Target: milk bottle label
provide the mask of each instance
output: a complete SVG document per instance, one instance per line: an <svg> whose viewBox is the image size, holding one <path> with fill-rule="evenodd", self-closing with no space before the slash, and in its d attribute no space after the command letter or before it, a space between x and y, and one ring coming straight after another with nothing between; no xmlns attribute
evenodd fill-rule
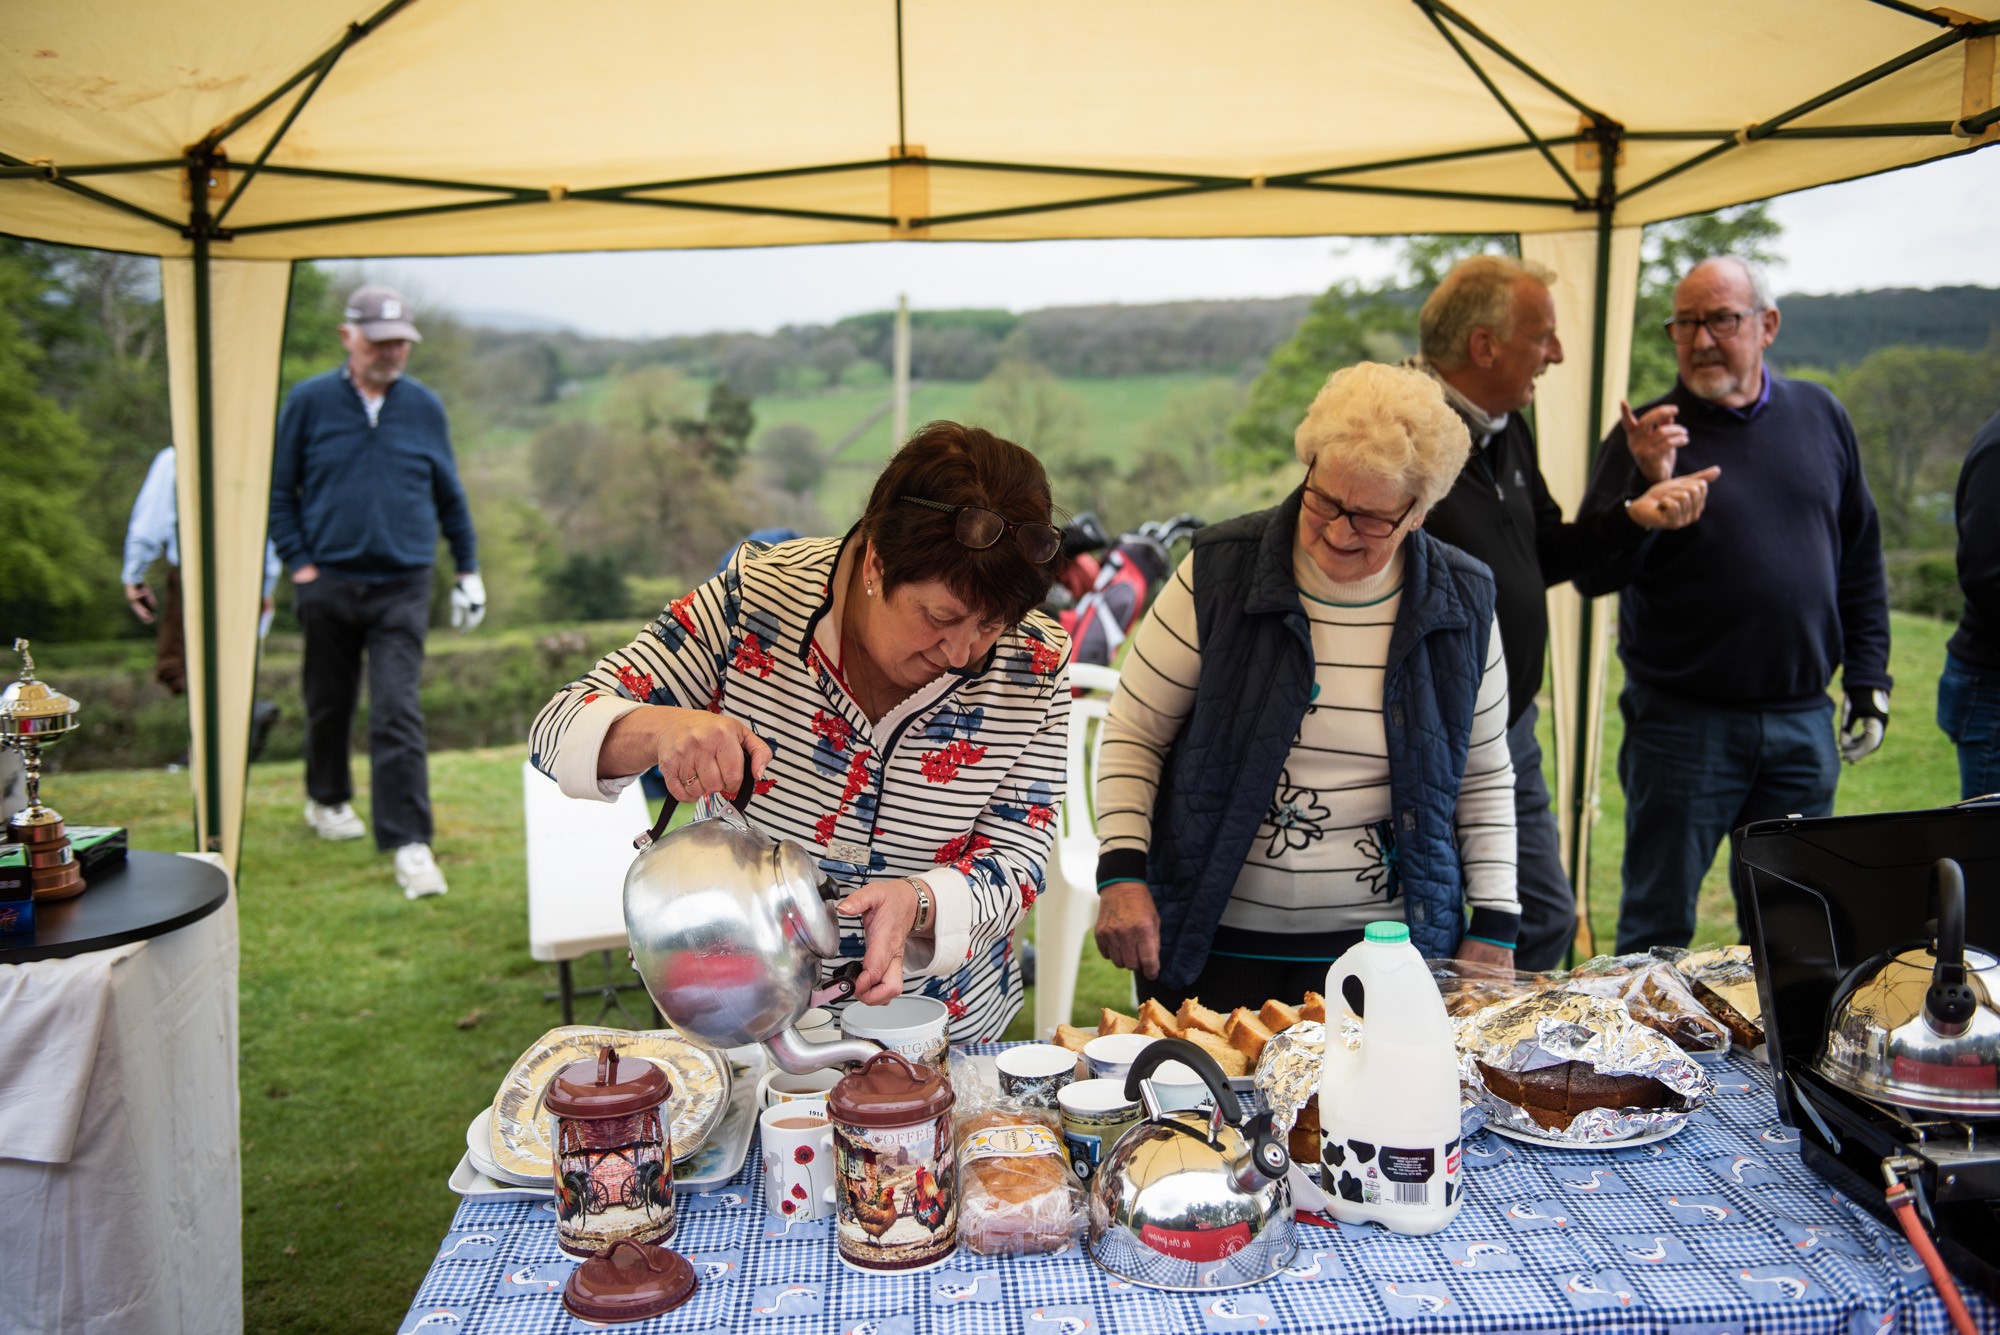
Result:
<svg viewBox="0 0 2000 1335"><path fill-rule="evenodd" d="M1373 1144L1351 1139L1341 1142L1328 1137L1323 1145L1323 1165L1341 1199L1360 1205L1426 1207L1451 1204L1457 1197L1462 1158L1458 1140L1443 1146L1403 1147Z"/></svg>

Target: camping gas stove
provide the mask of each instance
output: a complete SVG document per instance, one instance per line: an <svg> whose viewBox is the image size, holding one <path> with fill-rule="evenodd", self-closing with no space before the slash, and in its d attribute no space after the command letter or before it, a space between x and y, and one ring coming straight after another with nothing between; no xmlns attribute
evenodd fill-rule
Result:
<svg viewBox="0 0 2000 1335"><path fill-rule="evenodd" d="M1893 1164L1916 1197L1917 1209L1948 1267L1963 1281L1971 1281L2000 1301L2000 1119L1969 1120L1878 1104L1838 1088L1801 1060L1787 1063L1785 1118L1799 1130L1801 1161L1853 1200L1866 1206L1894 1230L1897 1226L1884 1199L1884 1163Z"/></svg>
<svg viewBox="0 0 2000 1335"><path fill-rule="evenodd" d="M1815 1068L1825 1040L1841 980L1882 951L1926 935L1931 867L1940 856L1958 860L1970 885L2000 886L2000 806L1982 805L1923 812L1755 823L1737 832L1732 855L1732 885L1749 918L1769 1055L1784 1120L1799 1131L1802 1162L1900 1232L1884 1199L1886 1163L1907 1183L1946 1264L1959 1277L2000 1300L2000 1117L1970 1118L1894 1105L1859 1096L1833 1083ZM2000 941L2000 894L1967 896L1967 938Z"/></svg>

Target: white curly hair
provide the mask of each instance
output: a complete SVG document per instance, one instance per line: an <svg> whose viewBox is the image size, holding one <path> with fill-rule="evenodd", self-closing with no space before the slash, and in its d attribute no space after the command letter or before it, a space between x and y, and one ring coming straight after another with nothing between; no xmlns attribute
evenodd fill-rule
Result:
<svg viewBox="0 0 2000 1335"><path fill-rule="evenodd" d="M1448 493L1469 456L1470 435L1462 419L1447 403L1439 383L1421 371L1366 361L1331 374L1294 434L1297 459L1311 469L1322 457L1343 472L1394 485L1414 493L1419 512L1427 511Z"/></svg>

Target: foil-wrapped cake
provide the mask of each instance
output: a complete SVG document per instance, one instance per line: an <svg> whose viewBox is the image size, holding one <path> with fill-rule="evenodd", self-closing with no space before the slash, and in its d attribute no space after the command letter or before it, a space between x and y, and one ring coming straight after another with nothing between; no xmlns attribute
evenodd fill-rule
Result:
<svg viewBox="0 0 2000 1335"><path fill-rule="evenodd" d="M1613 1144L1675 1132L1713 1091L1713 1082L1698 1063L1662 1035L1634 1020L1620 1001L1559 989L1493 1005L1457 1021L1463 1088L1477 1093L1494 1126L1532 1139L1574 1145Z"/></svg>

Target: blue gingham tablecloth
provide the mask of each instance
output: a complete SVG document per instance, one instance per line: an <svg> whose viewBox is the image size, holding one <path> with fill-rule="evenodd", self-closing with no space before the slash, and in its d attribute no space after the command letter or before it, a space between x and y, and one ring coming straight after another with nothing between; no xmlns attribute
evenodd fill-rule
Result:
<svg viewBox="0 0 2000 1335"><path fill-rule="evenodd" d="M701 1287L680 1310L620 1329L642 1332L734 1332L743 1335L1111 1335L1127 1332L1430 1332L1609 1331L1673 1335L1889 1335L1949 1335L1949 1317L1906 1239L1821 1181L1799 1161L1797 1133L1780 1124L1767 1068L1735 1055L1711 1068L1719 1091L1676 1137L1652 1145L1600 1151L1557 1151L1481 1133L1466 1144L1466 1202L1452 1226L1432 1237L1401 1237L1371 1226L1300 1225L1300 1248L1288 1271L1255 1287L1205 1295L1160 1293L1113 1280L1076 1247L1056 1255L989 1259L961 1250L939 1269L903 1276L854 1273L838 1262L829 1219L791 1228L764 1211L757 1149L725 1189L683 1196L674 1247L694 1263ZM568 1315L559 1294L574 1262L558 1251L552 1202L464 1200L399 1332L457 1331L481 1335L540 1335L602 1329ZM2000 1330L2000 1310L1970 1289L1966 1296L1980 1330Z"/></svg>

